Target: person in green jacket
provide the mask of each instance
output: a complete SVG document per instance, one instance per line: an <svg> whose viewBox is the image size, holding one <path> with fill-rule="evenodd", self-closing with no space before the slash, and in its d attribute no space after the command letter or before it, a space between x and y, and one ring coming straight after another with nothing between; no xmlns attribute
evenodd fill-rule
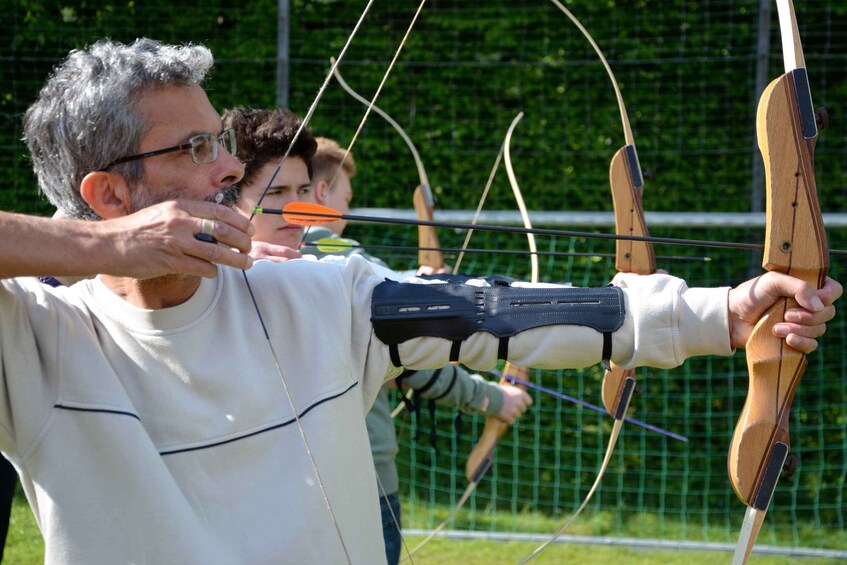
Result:
<svg viewBox="0 0 847 565"><path fill-rule="evenodd" d="M344 160L344 152L334 140L319 137L314 140L305 129L272 182L268 194L274 201L270 205L267 194L263 202L268 206L282 207L290 201L299 200L324 204L346 214L353 197L351 179L357 172L352 154ZM245 165L245 175L239 186L238 207L247 212L256 204L300 124L299 118L286 109L265 110L237 108L224 113L224 126L234 129L239 147L239 157ZM499 418L510 425L526 411L533 400L525 391L510 385L500 385L468 372L458 365L448 365L438 370L406 371L399 380L422 399L457 408L464 413L482 413ZM401 550L401 511L398 497L399 481L395 460L399 449L391 412L389 384L380 391L366 419L366 423L379 486L384 540L389 565L398 563ZM257 226L251 254L254 258L283 261L299 257L298 245L303 232L276 216L262 219L276 223L271 226ZM330 255L360 254L385 269L387 277L398 278L403 275L389 270L384 262L369 255L354 240L344 240L352 245L337 253L326 253L307 245L306 252L320 258ZM340 240L347 222L339 221L322 226L311 226L306 234L306 243L329 238ZM307 172L312 179L308 189L303 183ZM317 151L304 149L314 143ZM425 270L417 274L441 274Z"/></svg>
<svg viewBox="0 0 847 565"><path fill-rule="evenodd" d="M475 412L497 417L510 424L523 413L532 402L531 397L519 388L509 385L499 385L475 374L470 374L458 365L448 365L439 370L408 371L401 377L402 383L412 389L419 398L458 408L461 412L471 413ZM391 412L388 386L383 386L366 420L373 456L382 494L380 501L387 558L390 565L398 562L402 542L400 534L400 507L397 495L399 483L395 459L399 449ZM357 171L352 153L344 159L345 151L334 140L318 137L316 153L312 160L312 190L302 195L301 200L322 204L347 214L353 195L351 180ZM307 243L326 238L341 239L347 222L341 220L322 226L309 228L305 239ZM341 254L360 253L370 260L385 265L382 261L367 254L355 240L347 240L352 246ZM442 274L426 267L417 270L419 275ZM307 245L306 251L320 257L329 255Z"/></svg>

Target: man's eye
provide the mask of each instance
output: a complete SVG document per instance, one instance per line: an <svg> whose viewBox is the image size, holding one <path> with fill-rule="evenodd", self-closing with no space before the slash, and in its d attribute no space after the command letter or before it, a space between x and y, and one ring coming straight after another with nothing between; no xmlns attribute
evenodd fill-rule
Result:
<svg viewBox="0 0 847 565"><path fill-rule="evenodd" d="M308 194L310 192L311 188L312 187L300 187L298 190L298 195Z"/></svg>
<svg viewBox="0 0 847 565"><path fill-rule="evenodd" d="M211 142L207 139L201 136L200 138L196 138L192 141L192 145L190 150L195 160L200 163L207 162L210 158L212 153Z"/></svg>

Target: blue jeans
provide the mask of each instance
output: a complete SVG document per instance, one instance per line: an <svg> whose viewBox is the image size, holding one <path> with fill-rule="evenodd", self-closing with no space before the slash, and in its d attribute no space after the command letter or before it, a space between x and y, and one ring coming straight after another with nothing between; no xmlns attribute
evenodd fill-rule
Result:
<svg viewBox="0 0 847 565"><path fill-rule="evenodd" d="M400 505L397 492L380 498L381 515L386 554L388 565L397 565L400 555L402 543L402 539L400 529Z"/></svg>

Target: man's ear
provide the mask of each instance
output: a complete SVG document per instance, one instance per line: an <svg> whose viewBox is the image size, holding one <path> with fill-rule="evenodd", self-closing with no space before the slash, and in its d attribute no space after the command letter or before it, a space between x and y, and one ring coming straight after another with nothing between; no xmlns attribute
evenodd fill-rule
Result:
<svg viewBox="0 0 847 565"><path fill-rule="evenodd" d="M325 205L327 194L328 196L328 188L329 186L326 180L322 179L314 182L314 191L315 199L318 204Z"/></svg>
<svg viewBox="0 0 847 565"><path fill-rule="evenodd" d="M95 171L87 174L83 179L80 186L80 193L84 201L102 218L109 219L129 215L131 211L131 202L129 188L123 176L103 171Z"/></svg>

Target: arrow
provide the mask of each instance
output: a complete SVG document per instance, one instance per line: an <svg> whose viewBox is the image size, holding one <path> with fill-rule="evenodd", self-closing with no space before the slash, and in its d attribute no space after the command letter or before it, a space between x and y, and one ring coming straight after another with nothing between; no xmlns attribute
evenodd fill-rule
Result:
<svg viewBox="0 0 847 565"><path fill-rule="evenodd" d="M735 243L718 241L648 236L635 236L539 228L526 228L515 226L509 226L414 220L351 214L342 214L326 206L305 202L291 202L282 209L255 207L253 213L283 215L286 221L292 224L306 226L323 224L329 219L416 226L423 225L456 229L475 230L506 233L515 233L569 237L579 237L610 240L642 241L666 244L730 249L763 250L764 244L748 243ZM847 255L847 250L830 250L830 254L840 254Z"/></svg>

